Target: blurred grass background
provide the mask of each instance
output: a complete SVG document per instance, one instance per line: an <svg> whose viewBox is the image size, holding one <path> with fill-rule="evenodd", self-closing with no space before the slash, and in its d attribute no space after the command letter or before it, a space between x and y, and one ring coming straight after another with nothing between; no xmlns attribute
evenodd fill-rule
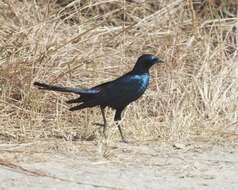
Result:
<svg viewBox="0 0 238 190"><path fill-rule="evenodd" d="M69 86L89 87L115 78L131 69L139 56L144 53L151 53L159 55L167 63L162 66L155 66L151 71L152 78L149 87L144 96L127 108L122 125L127 139L146 140L152 139L165 141L195 138L217 138L237 137L238 113L238 67L237 52L238 2L230 0L102 0L0 0L0 142L9 143L19 143L59 138L65 140L93 140L99 138L99 134L94 122L102 121L100 109L88 109L73 113L68 111L68 107L64 102L73 95L50 92L42 92L32 86L33 81L38 81ZM113 110L107 110L107 116L110 122L109 140L119 140L119 134L113 123Z"/></svg>

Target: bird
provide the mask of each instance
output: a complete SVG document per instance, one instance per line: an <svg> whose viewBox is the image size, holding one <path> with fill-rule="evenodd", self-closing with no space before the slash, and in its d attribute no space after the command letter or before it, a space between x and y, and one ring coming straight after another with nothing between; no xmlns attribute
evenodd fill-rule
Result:
<svg viewBox="0 0 238 190"><path fill-rule="evenodd" d="M151 54L142 54L137 60L132 70L116 79L111 81L106 82L90 88L71 87L67 87L56 85L50 85L45 83L37 82L32 83L39 88L37 89L44 90L73 93L81 96L75 99L71 99L65 102L68 104L76 104L68 110L73 111L99 106L100 108L103 120L103 133L105 137L107 122L105 114L105 108L109 107L115 110L114 122L116 122L121 138L122 142L128 142L125 138L122 132L120 121L122 117L122 113L125 108L132 102L138 99L144 93L147 88L149 84L150 77L149 70L154 64L159 63L164 63L164 61L158 56Z"/></svg>

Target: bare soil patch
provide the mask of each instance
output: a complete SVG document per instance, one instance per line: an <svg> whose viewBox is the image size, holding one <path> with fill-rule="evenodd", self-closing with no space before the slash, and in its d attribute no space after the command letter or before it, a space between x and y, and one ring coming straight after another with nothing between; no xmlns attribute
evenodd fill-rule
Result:
<svg viewBox="0 0 238 190"><path fill-rule="evenodd" d="M237 174L238 168L238 143L227 142L220 144L216 144L209 142L178 143L172 144L153 142L139 142L127 144L119 143L115 143L107 146L93 142L64 143L56 142L38 142L34 144L4 146L1 144L0 177L0 187L5 190L16 189L33 189L37 190L42 189L124 189L164 189L169 190L175 189L180 190L189 189L230 189L237 189L238 185L238 178ZM36 147L41 146L41 144L48 146L40 151L33 151Z"/></svg>

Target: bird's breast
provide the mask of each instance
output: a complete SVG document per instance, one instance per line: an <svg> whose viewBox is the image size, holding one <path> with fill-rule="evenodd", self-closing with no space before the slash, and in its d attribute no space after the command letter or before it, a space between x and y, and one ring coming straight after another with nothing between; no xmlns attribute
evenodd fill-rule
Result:
<svg viewBox="0 0 238 190"><path fill-rule="evenodd" d="M149 76L146 74L142 74L144 75L136 75L132 76L132 81L134 81L134 84L138 87L136 88L138 91L145 90L147 88L149 81Z"/></svg>

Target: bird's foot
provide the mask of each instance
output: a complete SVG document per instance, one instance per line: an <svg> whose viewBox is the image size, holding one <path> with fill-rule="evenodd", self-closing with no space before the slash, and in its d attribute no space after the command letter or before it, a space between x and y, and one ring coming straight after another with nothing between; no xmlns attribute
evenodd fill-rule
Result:
<svg viewBox="0 0 238 190"><path fill-rule="evenodd" d="M105 126L103 125L105 124L97 123L93 123L93 125L100 126L100 128Z"/></svg>
<svg viewBox="0 0 238 190"><path fill-rule="evenodd" d="M128 144L130 142L124 138L123 139L122 138L120 142Z"/></svg>
<svg viewBox="0 0 238 190"><path fill-rule="evenodd" d="M107 139L107 135L105 130L104 128L102 133L104 138Z"/></svg>

